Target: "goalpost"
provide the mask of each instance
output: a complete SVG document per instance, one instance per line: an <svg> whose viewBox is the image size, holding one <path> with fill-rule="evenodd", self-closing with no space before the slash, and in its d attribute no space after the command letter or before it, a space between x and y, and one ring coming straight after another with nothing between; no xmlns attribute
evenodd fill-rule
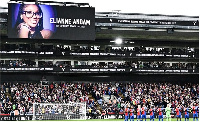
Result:
<svg viewBox="0 0 200 122"><path fill-rule="evenodd" d="M79 103L71 102L69 103L33 103L33 120L74 120L86 120L86 103Z"/></svg>

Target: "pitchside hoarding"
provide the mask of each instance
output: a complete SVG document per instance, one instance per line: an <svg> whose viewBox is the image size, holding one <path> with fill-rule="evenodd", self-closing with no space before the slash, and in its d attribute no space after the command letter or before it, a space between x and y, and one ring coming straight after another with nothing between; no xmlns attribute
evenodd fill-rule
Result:
<svg viewBox="0 0 200 122"><path fill-rule="evenodd" d="M11 38L23 38L44 39L54 39L75 40L95 40L95 9L91 7L77 7L65 6L47 5L25 4L23 4L9 3L8 10L9 8L8 14L9 12L8 19L8 37Z"/></svg>

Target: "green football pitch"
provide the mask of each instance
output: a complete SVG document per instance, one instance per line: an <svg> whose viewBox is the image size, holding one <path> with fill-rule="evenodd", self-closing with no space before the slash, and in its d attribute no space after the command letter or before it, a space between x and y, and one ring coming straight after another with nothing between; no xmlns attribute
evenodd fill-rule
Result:
<svg viewBox="0 0 200 122"><path fill-rule="evenodd" d="M49 122L58 121L124 121L124 119L89 119L85 120L38 120L41 121L51 121ZM178 120L175 118L171 118L171 121L176 121ZM181 118L181 120L181 121L185 121L185 118ZM193 118L189 118L189 121L193 121ZM154 121L159 121L159 119L154 119ZM146 121L150 121L150 119L146 119ZM168 121L165 119L163 119L163 121ZM134 119L134 121L137 121L137 119ZM178 119L179 122L180 120L180 119ZM129 120L130 122L130 119Z"/></svg>
<svg viewBox="0 0 200 122"><path fill-rule="evenodd" d="M85 120L88 121L124 121L124 119L88 119L90 120ZM171 118L171 121L177 121L177 118ZM189 121L193 121L193 118L189 118ZM182 118L181 121L185 121L185 118ZM154 121L159 121L159 119L154 119ZM150 121L150 119L146 119L146 121ZM163 119L163 121L168 121L165 119ZM137 121L137 119L134 119L134 121ZM179 118L178 122L179 121L181 120ZM130 121L130 120L131 119L127 120ZM145 121L144 119L143 121ZM139 121L139 120L138 119L138 121Z"/></svg>

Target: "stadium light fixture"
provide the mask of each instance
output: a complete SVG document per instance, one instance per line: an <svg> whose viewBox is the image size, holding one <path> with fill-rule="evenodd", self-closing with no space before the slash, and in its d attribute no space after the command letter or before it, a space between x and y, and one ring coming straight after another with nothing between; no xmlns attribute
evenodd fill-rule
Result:
<svg viewBox="0 0 200 122"><path fill-rule="evenodd" d="M121 38L117 38L115 41L116 44L122 44L123 40Z"/></svg>

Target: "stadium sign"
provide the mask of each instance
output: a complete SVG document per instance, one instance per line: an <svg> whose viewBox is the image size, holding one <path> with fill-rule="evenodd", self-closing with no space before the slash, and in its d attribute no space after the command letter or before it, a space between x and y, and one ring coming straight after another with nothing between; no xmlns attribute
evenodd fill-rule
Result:
<svg viewBox="0 0 200 122"><path fill-rule="evenodd" d="M8 10L8 38L21 38L42 39L52 39L73 40L95 40L95 8L91 7L78 7L66 6L35 4L30 4L9 3ZM29 33L25 33L27 29L28 29Z"/></svg>
<svg viewBox="0 0 200 122"><path fill-rule="evenodd" d="M181 21L169 20L150 20L134 19L126 19L110 18L95 18L95 22L98 23L111 23L126 24L142 24L157 25L173 25L188 26L199 26L199 21L185 21L179 20Z"/></svg>

